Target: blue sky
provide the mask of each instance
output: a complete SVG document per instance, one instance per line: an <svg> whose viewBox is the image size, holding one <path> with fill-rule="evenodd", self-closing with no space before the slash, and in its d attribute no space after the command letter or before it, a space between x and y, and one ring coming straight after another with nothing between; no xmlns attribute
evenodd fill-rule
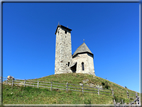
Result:
<svg viewBox="0 0 142 107"><path fill-rule="evenodd" d="M139 3L3 3L3 77L10 75L20 79L31 79L38 78L54 74L55 60L55 41L56 37L55 32L58 22L63 26L67 26L72 30L71 34L72 48L72 54L83 43L83 39L85 39L85 42L91 51L94 55L94 62L95 72L96 76L106 79L127 88L139 92L139 28Z"/></svg>

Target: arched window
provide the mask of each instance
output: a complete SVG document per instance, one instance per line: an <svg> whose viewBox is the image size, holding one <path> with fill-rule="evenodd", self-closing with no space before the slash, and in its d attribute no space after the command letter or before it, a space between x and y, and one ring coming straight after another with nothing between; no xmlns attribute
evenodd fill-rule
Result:
<svg viewBox="0 0 142 107"><path fill-rule="evenodd" d="M82 62L82 71L84 71L84 62Z"/></svg>

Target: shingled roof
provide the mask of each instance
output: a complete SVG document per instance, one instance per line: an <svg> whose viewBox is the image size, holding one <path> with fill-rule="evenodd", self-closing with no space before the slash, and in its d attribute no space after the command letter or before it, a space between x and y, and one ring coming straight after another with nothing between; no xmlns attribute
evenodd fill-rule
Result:
<svg viewBox="0 0 142 107"><path fill-rule="evenodd" d="M93 54L84 42L82 45L80 45L74 53L73 56L74 58L77 54L82 53L90 53L93 57Z"/></svg>

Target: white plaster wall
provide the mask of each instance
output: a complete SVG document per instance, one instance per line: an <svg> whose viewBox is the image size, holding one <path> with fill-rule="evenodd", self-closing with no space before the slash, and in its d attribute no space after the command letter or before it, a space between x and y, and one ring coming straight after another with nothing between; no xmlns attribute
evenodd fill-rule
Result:
<svg viewBox="0 0 142 107"><path fill-rule="evenodd" d="M88 53L88 63L89 69L89 73L95 75L94 63L93 58L94 57L91 57Z"/></svg>
<svg viewBox="0 0 142 107"><path fill-rule="evenodd" d="M86 53L82 54L78 54L75 58L71 59L74 61L72 62L77 62L77 66L76 73L85 73L95 75L94 72L94 67L93 58L91 57ZM84 72L82 69L82 62L84 62Z"/></svg>

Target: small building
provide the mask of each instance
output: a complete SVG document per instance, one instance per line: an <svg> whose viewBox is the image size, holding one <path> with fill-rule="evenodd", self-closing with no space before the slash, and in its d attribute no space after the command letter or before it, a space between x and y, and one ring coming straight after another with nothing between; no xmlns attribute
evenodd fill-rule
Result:
<svg viewBox="0 0 142 107"><path fill-rule="evenodd" d="M72 56L71 41L71 32L72 30L62 25L58 25L55 33L56 35L56 43L55 60L55 74L68 73L85 73L95 75L94 65L93 60L93 54L90 50L85 43L84 43L78 47L76 51L75 51L73 55Z"/></svg>
<svg viewBox="0 0 142 107"><path fill-rule="evenodd" d="M73 65L70 66L70 67L72 71L72 72L77 73L84 73L93 74L94 76L94 67L93 58L93 54L84 42L83 44L79 46L75 52L72 57Z"/></svg>

